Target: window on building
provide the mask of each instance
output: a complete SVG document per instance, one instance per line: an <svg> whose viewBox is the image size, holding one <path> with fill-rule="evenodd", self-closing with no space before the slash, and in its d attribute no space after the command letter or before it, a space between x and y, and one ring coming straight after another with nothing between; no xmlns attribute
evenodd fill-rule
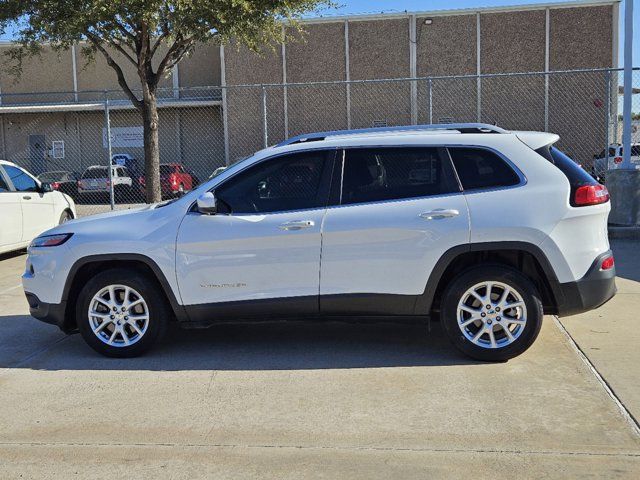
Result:
<svg viewBox="0 0 640 480"><path fill-rule="evenodd" d="M436 148L378 148L376 149L354 149L346 150L343 181L342 204L349 204L440 195L459 191L449 162L442 161Z"/></svg>
<svg viewBox="0 0 640 480"><path fill-rule="evenodd" d="M4 168L6 172L14 186L17 191L26 192L34 192L38 191L38 185L36 181L25 172L19 168L8 165L5 165Z"/></svg>
<svg viewBox="0 0 640 480"><path fill-rule="evenodd" d="M466 190L484 189L491 188L512 186L517 184L521 181L515 171L501 158L496 154L488 150L479 148L453 147L449 151L462 186Z"/></svg>
<svg viewBox="0 0 640 480"><path fill-rule="evenodd" d="M219 202L219 212L224 213L268 213L316 208L326 206L328 196L330 157L333 153L318 151L287 155L264 161L231 178L221 186L216 189L215 194Z"/></svg>

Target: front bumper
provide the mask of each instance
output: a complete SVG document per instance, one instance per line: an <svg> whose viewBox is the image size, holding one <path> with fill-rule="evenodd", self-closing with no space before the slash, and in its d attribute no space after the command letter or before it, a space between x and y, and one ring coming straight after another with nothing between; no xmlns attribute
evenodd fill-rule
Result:
<svg viewBox="0 0 640 480"><path fill-rule="evenodd" d="M597 308L605 303L613 297L617 290L615 283L615 267L607 270L601 270L600 267L603 260L608 257L613 255L610 250L598 256L593 263L585 275L579 281L563 283L559 285L563 299L562 303L558 306L558 316L569 316L585 312Z"/></svg>
<svg viewBox="0 0 640 480"><path fill-rule="evenodd" d="M71 333L65 322L66 302L55 304L43 302L33 293L25 292L25 293L29 306L30 315L41 321L57 326L66 333Z"/></svg>

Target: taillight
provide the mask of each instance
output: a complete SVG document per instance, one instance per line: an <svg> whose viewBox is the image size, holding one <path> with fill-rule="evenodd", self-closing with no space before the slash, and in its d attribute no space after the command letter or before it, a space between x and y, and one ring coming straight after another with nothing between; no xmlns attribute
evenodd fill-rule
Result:
<svg viewBox="0 0 640 480"><path fill-rule="evenodd" d="M138 182L139 180L139 184L144 186L145 182L145 181L144 177L139 177Z"/></svg>
<svg viewBox="0 0 640 480"><path fill-rule="evenodd" d="M610 256L606 258L601 262L600 270L609 270L614 267L615 262L614 261L614 256Z"/></svg>
<svg viewBox="0 0 640 480"><path fill-rule="evenodd" d="M621 157L614 157L614 162L615 164L619 164L622 163L623 158Z"/></svg>
<svg viewBox="0 0 640 480"><path fill-rule="evenodd" d="M52 182L51 185L52 189L57 190L60 188L60 183L58 182Z"/></svg>
<svg viewBox="0 0 640 480"><path fill-rule="evenodd" d="M586 185L578 187L575 191L574 198L574 206L585 206L606 203L609 199L608 189L604 185L598 184L594 185Z"/></svg>

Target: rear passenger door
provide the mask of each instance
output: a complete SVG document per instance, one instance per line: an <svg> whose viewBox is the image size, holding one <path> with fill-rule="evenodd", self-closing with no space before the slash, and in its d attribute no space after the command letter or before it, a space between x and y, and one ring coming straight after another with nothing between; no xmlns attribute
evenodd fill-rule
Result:
<svg viewBox="0 0 640 480"><path fill-rule="evenodd" d="M517 187L525 183L524 177L507 158L491 149L479 147L450 147L448 150L460 181L469 207L472 243L504 241L525 241L537 243L536 231L525 226L538 224L539 212L537 206L527 202Z"/></svg>
<svg viewBox="0 0 640 480"><path fill-rule="evenodd" d="M417 296L423 293L429 276L435 264L449 248L469 242L469 222L468 209L445 149L430 147L380 148L345 149L342 156L341 178L336 183L342 186L336 206L328 208L323 225L320 292L320 308L323 313L386 314L412 314Z"/></svg>

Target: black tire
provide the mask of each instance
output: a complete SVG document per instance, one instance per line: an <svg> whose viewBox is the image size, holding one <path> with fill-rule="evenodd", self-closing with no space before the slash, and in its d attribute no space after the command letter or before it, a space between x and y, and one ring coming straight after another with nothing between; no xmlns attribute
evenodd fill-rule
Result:
<svg viewBox="0 0 640 480"><path fill-rule="evenodd" d="M124 358L135 357L144 353L163 337L172 314L171 309L161 289L155 280L140 272L132 269L111 269L98 274L91 278L80 292L76 308L76 320L78 329L87 344L96 351L108 357ZM116 284L132 288L139 293L146 303L148 308L148 327L142 336L133 344L126 346L115 346L109 345L103 341L94 333L90 324L88 312L93 297L107 286ZM104 330L109 329L111 325L107 325Z"/></svg>
<svg viewBox="0 0 640 480"><path fill-rule="evenodd" d="M73 217L71 213L67 210L65 210L60 216L58 225L60 225L67 222L68 221L73 219Z"/></svg>
<svg viewBox="0 0 640 480"><path fill-rule="evenodd" d="M529 348L538 336L542 324L543 314L543 308L538 291L532 281L515 269L499 265L484 265L471 268L458 275L448 286L443 297L441 313L441 322L448 337L455 347L472 358L484 361L499 362L513 358L521 354ZM501 347L491 348L477 345L464 335L458 323L458 304L462 299L466 292L474 286L485 281L492 281L499 282L515 290L521 297L526 309L526 323L514 341ZM503 341L507 341L505 333L500 328L496 329L497 323L493 323L494 335L501 335ZM489 334L481 334L481 341L489 341ZM501 315L492 308L484 314ZM498 286L498 292L491 295L498 297L502 290ZM477 321L470 329L483 324ZM501 321L504 325L504 318L494 317ZM484 304L481 308L487 308Z"/></svg>

